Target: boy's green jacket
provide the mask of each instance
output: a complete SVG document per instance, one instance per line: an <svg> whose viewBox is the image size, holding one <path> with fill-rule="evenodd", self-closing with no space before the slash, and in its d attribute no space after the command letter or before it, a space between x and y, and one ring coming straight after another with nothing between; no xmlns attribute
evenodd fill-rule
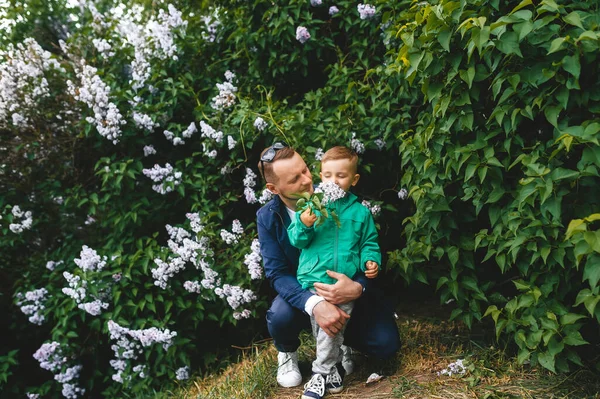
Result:
<svg viewBox="0 0 600 399"><path fill-rule="evenodd" d="M300 219L300 211L296 213L288 229L290 243L301 250L297 277L303 288L313 288L313 283L318 282L331 284L336 282L325 271L330 270L342 273L351 278L360 270L366 271L366 261L373 261L381 265L381 255L378 243L378 235L373 218L369 210L359 202L355 194L349 193L346 196L328 205L328 209L335 211L341 224L339 228L331 216L318 226L306 227Z"/></svg>

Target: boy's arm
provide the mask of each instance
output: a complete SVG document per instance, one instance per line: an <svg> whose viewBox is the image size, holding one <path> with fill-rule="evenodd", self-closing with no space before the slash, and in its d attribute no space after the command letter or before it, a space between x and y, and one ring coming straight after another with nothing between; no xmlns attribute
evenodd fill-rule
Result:
<svg viewBox="0 0 600 399"><path fill-rule="evenodd" d="M287 230L290 242L294 247L301 249L307 248L310 244L314 236L314 226L308 227L304 225L300 218L301 212L296 212L292 221Z"/></svg>
<svg viewBox="0 0 600 399"><path fill-rule="evenodd" d="M259 216L257 223L258 236L260 245L260 250L263 262L266 277L270 281L271 285L282 298L292 306L302 311L305 311L305 305L309 298L313 296L311 292L302 288L298 281L286 256L283 249L275 236L275 232L263 224Z"/></svg>
<svg viewBox="0 0 600 399"><path fill-rule="evenodd" d="M360 254L361 270L366 271L366 261L372 261L381 266L381 253L378 242L378 233L372 216L368 210L368 213L363 224L361 235Z"/></svg>

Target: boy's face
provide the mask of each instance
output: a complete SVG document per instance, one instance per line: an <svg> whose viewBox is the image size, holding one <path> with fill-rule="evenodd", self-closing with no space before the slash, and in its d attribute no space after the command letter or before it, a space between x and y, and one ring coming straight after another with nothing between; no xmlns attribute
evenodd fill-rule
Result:
<svg viewBox="0 0 600 399"><path fill-rule="evenodd" d="M320 175L322 182L333 182L339 186L345 191L349 190L351 186L355 186L360 178L360 174L356 174L355 166L351 160L347 159L340 159L336 160L329 160L321 164L321 170Z"/></svg>

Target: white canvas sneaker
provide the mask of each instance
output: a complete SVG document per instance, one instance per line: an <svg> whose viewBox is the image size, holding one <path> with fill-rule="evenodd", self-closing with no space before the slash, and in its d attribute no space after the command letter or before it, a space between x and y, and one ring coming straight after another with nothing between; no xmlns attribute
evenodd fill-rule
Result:
<svg viewBox="0 0 600 399"><path fill-rule="evenodd" d="M302 377L298 365L298 356L297 352L279 352L278 356L278 360L277 381L280 386L285 387L294 387L300 385L302 381Z"/></svg>

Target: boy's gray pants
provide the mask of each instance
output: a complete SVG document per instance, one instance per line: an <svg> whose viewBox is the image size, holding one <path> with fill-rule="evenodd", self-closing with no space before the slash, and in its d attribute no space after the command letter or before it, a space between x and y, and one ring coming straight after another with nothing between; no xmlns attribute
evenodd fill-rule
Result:
<svg viewBox="0 0 600 399"><path fill-rule="evenodd" d="M344 325L341 331L339 331L337 335L333 337L328 336L319 326L316 322L314 316L311 316L312 331L316 341L316 358L312 365L312 372L321 374L325 376L331 374L334 370L336 363L341 362L342 358L341 345L343 344L344 338L343 334L346 328L347 322ZM354 301L345 304L335 305L350 315L354 306Z"/></svg>

